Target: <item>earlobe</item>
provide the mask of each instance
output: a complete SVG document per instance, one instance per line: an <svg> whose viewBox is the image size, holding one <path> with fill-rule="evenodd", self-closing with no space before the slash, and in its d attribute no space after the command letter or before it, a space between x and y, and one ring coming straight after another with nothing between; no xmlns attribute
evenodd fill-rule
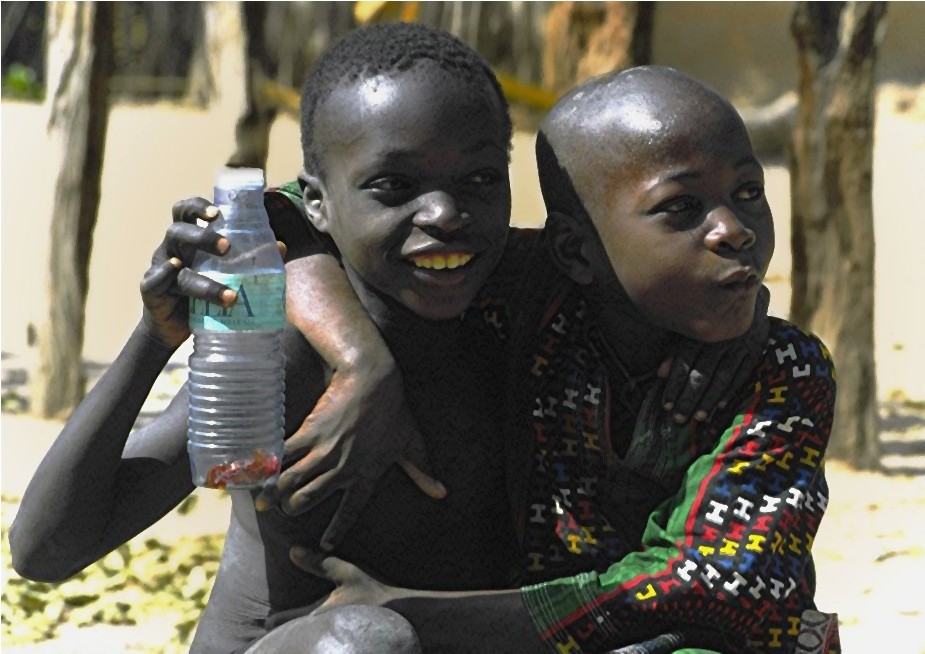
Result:
<svg viewBox="0 0 925 654"><path fill-rule="evenodd" d="M324 233L328 233L328 220L326 206L324 199L325 194L321 180L317 177L304 172L299 175L299 182L302 189L303 200L306 213L315 228Z"/></svg>
<svg viewBox="0 0 925 654"><path fill-rule="evenodd" d="M566 275L578 284L589 285L595 281L595 273L592 261L594 246L588 239L587 228L577 218L556 212L550 212L547 217L546 229L549 234L550 253L556 266Z"/></svg>

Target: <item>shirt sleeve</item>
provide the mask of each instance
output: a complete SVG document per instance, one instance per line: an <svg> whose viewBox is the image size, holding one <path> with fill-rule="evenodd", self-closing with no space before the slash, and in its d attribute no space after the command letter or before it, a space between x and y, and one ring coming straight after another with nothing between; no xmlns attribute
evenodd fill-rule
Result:
<svg viewBox="0 0 925 654"><path fill-rule="evenodd" d="M783 321L777 321L752 393L721 429L711 449L691 461L678 492L651 513L640 547L602 572L591 572L523 588L523 598L543 639L557 652L598 651L643 640L668 631L681 631L687 646L747 652L751 646L792 652L803 608L813 607L814 577L810 550L829 497L822 464L834 414L835 380L832 360L822 341Z"/></svg>
<svg viewBox="0 0 925 654"><path fill-rule="evenodd" d="M306 256L323 253L340 258L339 251L330 236L317 230L307 216L300 186L296 180L279 186L267 188L264 194L264 204L268 213L270 225L277 239L287 245L287 261Z"/></svg>

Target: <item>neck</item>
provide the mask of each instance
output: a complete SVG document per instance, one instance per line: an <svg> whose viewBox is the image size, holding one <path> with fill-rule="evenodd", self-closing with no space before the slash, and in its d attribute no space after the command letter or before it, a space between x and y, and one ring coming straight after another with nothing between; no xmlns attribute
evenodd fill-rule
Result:
<svg viewBox="0 0 925 654"><path fill-rule="evenodd" d="M676 336L645 318L629 300L621 288L614 289L611 285L593 285L586 288L589 309L594 312L594 321L607 356L617 360L610 363L620 368L631 377L639 377L654 372L669 355Z"/></svg>
<svg viewBox="0 0 925 654"><path fill-rule="evenodd" d="M361 303L393 352L397 359L401 356L397 350L416 349L420 349L422 343L437 345L441 338L454 338L461 320L455 319L441 321L431 320L421 317L393 298L382 293L364 283L353 270L347 267L347 275Z"/></svg>

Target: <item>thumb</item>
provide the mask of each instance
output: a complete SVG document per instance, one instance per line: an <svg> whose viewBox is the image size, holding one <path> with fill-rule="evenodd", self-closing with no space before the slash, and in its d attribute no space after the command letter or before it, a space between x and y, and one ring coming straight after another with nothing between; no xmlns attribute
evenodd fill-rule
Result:
<svg viewBox="0 0 925 654"><path fill-rule="evenodd" d="M339 559L304 547L296 545L290 548L290 560L299 568L314 575L336 583L340 580L340 567L346 563Z"/></svg>

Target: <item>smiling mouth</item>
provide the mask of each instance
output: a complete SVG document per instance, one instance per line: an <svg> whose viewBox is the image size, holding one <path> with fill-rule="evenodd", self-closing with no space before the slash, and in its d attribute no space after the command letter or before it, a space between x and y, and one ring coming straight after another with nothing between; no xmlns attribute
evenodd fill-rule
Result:
<svg viewBox="0 0 925 654"><path fill-rule="evenodd" d="M409 257L409 259L414 266L421 269L436 270L453 270L464 266L473 258L473 254L461 253L425 254Z"/></svg>

